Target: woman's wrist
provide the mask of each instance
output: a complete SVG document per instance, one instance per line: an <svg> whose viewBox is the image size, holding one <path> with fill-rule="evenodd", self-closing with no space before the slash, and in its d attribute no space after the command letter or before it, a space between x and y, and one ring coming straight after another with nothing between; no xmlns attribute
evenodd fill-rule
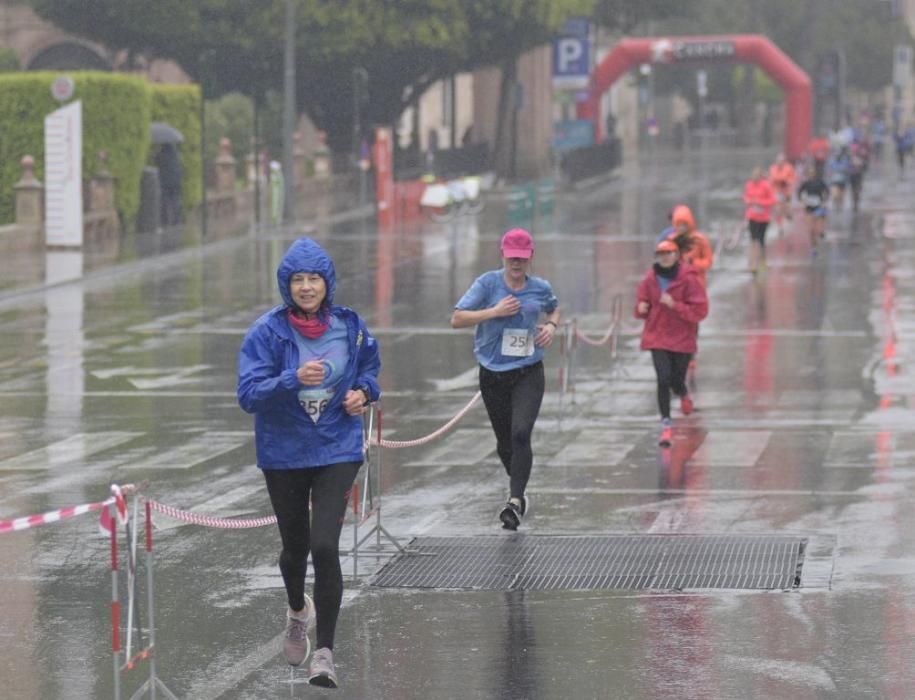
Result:
<svg viewBox="0 0 915 700"><path fill-rule="evenodd" d="M555 328L553 329L558 329L558 325L555 321L551 320L547 320L544 325L550 324L551 325Z"/></svg>

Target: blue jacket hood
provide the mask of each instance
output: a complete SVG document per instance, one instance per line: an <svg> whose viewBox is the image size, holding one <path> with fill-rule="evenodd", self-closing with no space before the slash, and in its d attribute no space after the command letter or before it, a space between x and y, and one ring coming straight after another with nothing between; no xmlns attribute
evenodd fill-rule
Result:
<svg viewBox="0 0 915 700"><path fill-rule="evenodd" d="M336 285L335 267L332 260L325 250L314 240L307 238L302 238L295 241L286 252L277 269L277 281L280 294L286 306L294 309L295 305L290 295L289 284L292 275L298 272L317 273L324 279L326 286L326 296L322 305L323 309L329 309L333 302Z"/></svg>

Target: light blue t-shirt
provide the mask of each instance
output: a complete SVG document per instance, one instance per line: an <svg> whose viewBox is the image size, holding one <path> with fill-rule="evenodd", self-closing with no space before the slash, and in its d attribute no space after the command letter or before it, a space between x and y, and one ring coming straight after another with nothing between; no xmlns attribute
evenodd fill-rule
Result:
<svg viewBox="0 0 915 700"><path fill-rule="evenodd" d="M336 317L330 316L328 329L319 337L314 339L306 338L296 331L293 332L299 352L299 366L311 360L321 360L325 368L325 378L320 386L302 387L298 392L299 403L312 420L317 423L330 401L338 391L346 391L349 387L339 387L350 359L346 324Z"/></svg>
<svg viewBox="0 0 915 700"><path fill-rule="evenodd" d="M475 331L474 354L481 365L492 371L505 371L533 364L542 360L544 353L543 348L534 346L533 342L541 313L550 314L556 309L558 302L548 281L538 277L528 275L525 287L517 291L509 288L504 281L504 271L500 269L488 272L478 277L456 305L457 310L476 311L494 307L500 300L509 295L517 297L521 303L521 310L514 316L491 319L478 324Z"/></svg>

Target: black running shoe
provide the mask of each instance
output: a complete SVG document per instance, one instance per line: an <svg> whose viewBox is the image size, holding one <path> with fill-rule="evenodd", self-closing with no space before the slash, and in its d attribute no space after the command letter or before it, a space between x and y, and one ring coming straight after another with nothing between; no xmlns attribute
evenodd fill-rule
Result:
<svg viewBox="0 0 915 700"><path fill-rule="evenodd" d="M521 507L511 502L507 502L500 511L499 516L503 529L507 529L513 531L517 530L520 524L523 512Z"/></svg>

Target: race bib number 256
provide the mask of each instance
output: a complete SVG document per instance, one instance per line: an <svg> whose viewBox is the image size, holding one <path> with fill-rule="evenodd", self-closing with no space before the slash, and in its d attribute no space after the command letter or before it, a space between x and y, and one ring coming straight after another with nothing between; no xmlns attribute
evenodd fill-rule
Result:
<svg viewBox="0 0 915 700"><path fill-rule="evenodd" d="M332 389L324 388L326 389L317 389L299 390L298 395L299 403L314 423L317 423L327 406L334 393Z"/></svg>

